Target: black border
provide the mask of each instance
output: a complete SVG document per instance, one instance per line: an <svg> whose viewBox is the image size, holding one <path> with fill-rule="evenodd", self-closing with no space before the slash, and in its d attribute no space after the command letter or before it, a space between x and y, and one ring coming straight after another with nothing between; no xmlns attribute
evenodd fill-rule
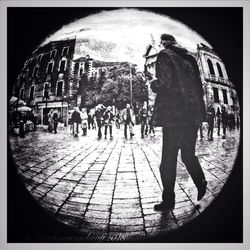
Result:
<svg viewBox="0 0 250 250"><path fill-rule="evenodd" d="M137 8L140 9L151 10L161 14L165 14L187 25L201 35L209 42L225 64L230 79L235 85L242 108L243 86L243 7L224 7L218 8L189 7L167 8ZM212 243L243 242L243 178L242 123L241 126L241 141L238 154L233 172L224 187L219 196L203 214L177 231L172 232L160 237L149 239L142 242L208 242ZM115 8L65 8L57 7L53 8L41 7L7 7L7 60L8 98L9 100L11 87L23 65L25 60L47 35L59 29L65 24L76 19L98 12L104 9L117 9ZM68 236L77 236L78 234L50 217L31 197L16 174L14 163L11 158L11 153L8 146L7 197L7 242L78 242ZM242 112L241 108L241 118L243 122Z"/></svg>

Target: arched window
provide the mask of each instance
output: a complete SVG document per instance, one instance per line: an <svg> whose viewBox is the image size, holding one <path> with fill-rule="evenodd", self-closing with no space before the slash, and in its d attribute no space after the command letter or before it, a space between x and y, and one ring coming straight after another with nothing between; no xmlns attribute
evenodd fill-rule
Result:
<svg viewBox="0 0 250 250"><path fill-rule="evenodd" d="M210 59L207 59L208 67L209 65L209 70L211 75L215 75L215 74L214 70L213 65Z"/></svg>
<svg viewBox="0 0 250 250"><path fill-rule="evenodd" d="M66 65L66 60L64 59L65 60L61 60L59 68L59 72L61 72L61 73L65 71Z"/></svg>
<svg viewBox="0 0 250 250"><path fill-rule="evenodd" d="M57 84L57 89L56 93L58 93L55 95L59 96L62 96L63 94L63 81L58 81Z"/></svg>
<svg viewBox="0 0 250 250"><path fill-rule="evenodd" d="M33 77L36 77L38 72L39 66L36 66L33 71Z"/></svg>
<svg viewBox="0 0 250 250"><path fill-rule="evenodd" d="M35 87L33 84L30 88L30 100L33 100L34 99L34 95Z"/></svg>
<svg viewBox="0 0 250 250"><path fill-rule="evenodd" d="M50 83L46 82L44 84L44 97L47 98L49 97L49 84Z"/></svg>
<svg viewBox="0 0 250 250"><path fill-rule="evenodd" d="M219 63L216 63L218 71L220 77L223 77L223 75L221 67Z"/></svg>

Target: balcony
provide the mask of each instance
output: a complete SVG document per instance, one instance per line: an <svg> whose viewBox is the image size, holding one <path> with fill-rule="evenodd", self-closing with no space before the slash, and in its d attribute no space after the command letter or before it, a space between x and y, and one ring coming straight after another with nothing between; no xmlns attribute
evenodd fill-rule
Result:
<svg viewBox="0 0 250 250"><path fill-rule="evenodd" d="M231 81L222 77L219 77L214 75L208 74L204 74L204 76L205 80L209 81L213 81L214 82L219 83L230 86L231 87L233 87L233 85Z"/></svg>

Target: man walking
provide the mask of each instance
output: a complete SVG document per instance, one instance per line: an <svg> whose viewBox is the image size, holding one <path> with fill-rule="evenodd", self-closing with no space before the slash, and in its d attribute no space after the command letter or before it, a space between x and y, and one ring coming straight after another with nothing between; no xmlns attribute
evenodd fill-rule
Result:
<svg viewBox="0 0 250 250"><path fill-rule="evenodd" d="M128 104L127 102L126 107L123 111L122 116L122 118L124 122L124 135L127 140L127 127L129 126L130 133L130 137L131 139L134 135L133 131L134 121L135 123L134 118L134 114L132 109L131 108L129 102Z"/></svg>
<svg viewBox="0 0 250 250"><path fill-rule="evenodd" d="M98 139L101 139L102 136L102 132L101 131L103 118L102 105L100 104L99 103L96 107L95 115L96 119L96 121L98 129Z"/></svg>
<svg viewBox="0 0 250 250"><path fill-rule="evenodd" d="M215 110L211 102L208 106L207 110L207 114L208 128L208 139L209 141L213 141L213 134L214 124L215 114Z"/></svg>
<svg viewBox="0 0 250 250"><path fill-rule="evenodd" d="M111 106L108 106L106 110L103 115L103 118L105 130L104 131L105 139L107 139L107 131L109 126L110 139L112 139L113 138L112 133L112 125L114 120L114 116L112 111L110 110L112 109Z"/></svg>
<svg viewBox="0 0 250 250"><path fill-rule="evenodd" d="M139 111L139 115L141 123L141 137L143 140L145 134L146 136L148 131L147 125L148 127L148 114L147 101L146 103L145 101L143 106Z"/></svg>
<svg viewBox="0 0 250 250"><path fill-rule="evenodd" d="M58 112L56 109L52 114L52 120L53 128L55 135L57 132L58 121L59 119Z"/></svg>
<svg viewBox="0 0 250 250"><path fill-rule="evenodd" d="M220 132L221 120L221 112L219 107L218 106L216 114L217 120L217 135L220 136Z"/></svg>
<svg viewBox="0 0 250 250"><path fill-rule="evenodd" d="M163 127L163 136L162 157L160 167L160 173L163 186L162 203L155 205L154 209L158 211L163 211L169 209L173 209L175 205L175 196L174 189L175 185L177 157L179 149L181 150L181 157L198 190L198 195L197 199L199 200L205 195L207 183L202 169L197 157L195 155L195 148L199 124L205 120L205 106L203 101L202 84L199 75L199 70L195 59L189 54L187 50L179 46L173 36L168 34L163 34L161 37L161 43L164 48L158 55L156 63L156 79L151 81L151 87L154 92L157 93L152 120L153 125Z"/></svg>
<svg viewBox="0 0 250 250"><path fill-rule="evenodd" d="M74 107L74 113L73 111L71 119L73 126L73 133L74 137L78 137L79 129L79 124L81 124L81 119L80 112L78 107Z"/></svg>

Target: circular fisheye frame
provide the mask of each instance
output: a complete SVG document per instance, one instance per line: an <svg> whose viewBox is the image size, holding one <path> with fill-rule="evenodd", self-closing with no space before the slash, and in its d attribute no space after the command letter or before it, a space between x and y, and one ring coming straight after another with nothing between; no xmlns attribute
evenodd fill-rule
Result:
<svg viewBox="0 0 250 250"><path fill-rule="evenodd" d="M98 13L83 18L66 25L43 41L25 62L15 82L9 104L9 138L13 157L19 175L32 196L41 206L59 221L80 232L89 233L96 239L117 241L140 240L178 229L202 213L219 194L230 174L237 155L240 137L240 113L238 97L234 86L229 78L224 64L211 45L198 34L183 24L166 16L147 11L132 9L117 9ZM159 55L168 54L168 36L160 36L165 33L174 37L176 50L169 57L178 57L183 67L192 67L194 80L196 67L199 76L198 87L204 92L200 99L205 105L206 115L193 134L193 148L201 169L189 167L191 159L184 156L185 150L172 145L182 145L182 141L173 142L183 132L173 135L171 126L166 128L153 123L155 113L160 107L155 105L161 97L164 103L179 100L199 100L199 92L194 92L197 96L189 96L193 89L193 85L183 87L187 94L169 87L171 92L164 96L161 88ZM173 152L177 156L172 166L176 166L176 181L175 170L168 167L170 156L161 152ZM175 71L170 66L163 77ZM153 92L150 85L153 81L158 92ZM199 180L197 171L203 172L204 178ZM170 194L170 185L174 186L174 193ZM185 51L186 58L177 51Z"/></svg>

